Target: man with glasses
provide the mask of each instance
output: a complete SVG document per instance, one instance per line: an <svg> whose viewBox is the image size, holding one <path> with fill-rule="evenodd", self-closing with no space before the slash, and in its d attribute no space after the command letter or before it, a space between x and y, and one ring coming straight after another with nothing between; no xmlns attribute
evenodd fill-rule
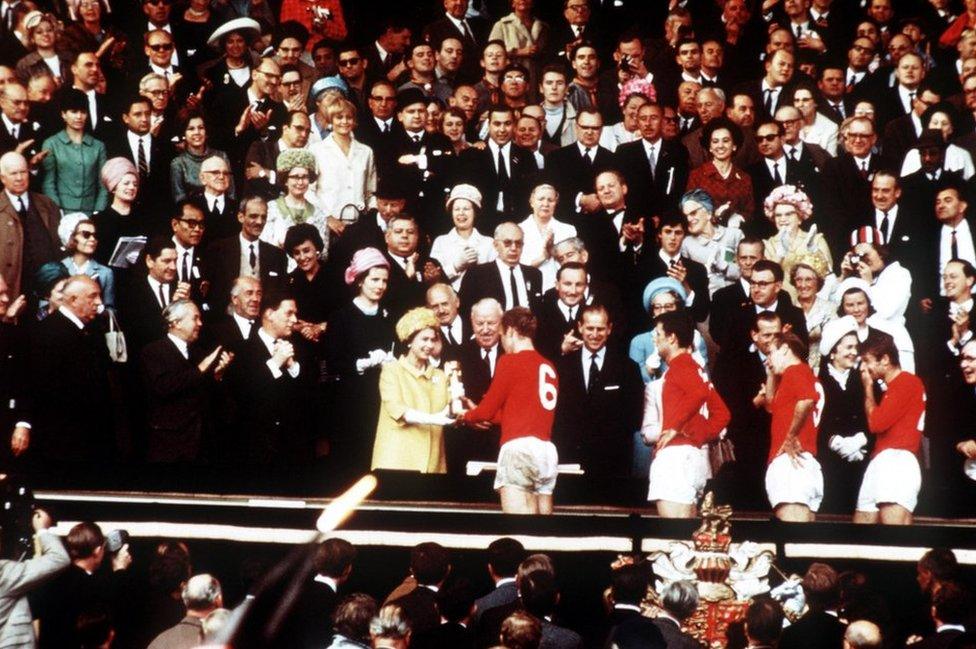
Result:
<svg viewBox="0 0 976 649"><path fill-rule="evenodd" d="M923 80L915 90L915 95L912 101L912 110L905 114L892 119L884 128L883 143L883 149L887 158L893 161L903 161L906 153L916 146L924 128L928 128L927 124L922 124L921 117L928 108L937 104L941 101L941 92L928 80Z"/></svg>
<svg viewBox="0 0 976 649"><path fill-rule="evenodd" d="M815 178L817 171L823 167L832 154L826 149L818 144L801 139L801 133L804 123L803 114L796 106L788 105L778 109L775 114L775 121L783 126L784 130L783 141L784 152L791 163L798 168L797 173L810 192L810 184ZM810 94L810 90L804 88L803 94ZM823 119L828 124L834 124L828 119ZM808 101L813 102L812 96Z"/></svg>
<svg viewBox="0 0 976 649"><path fill-rule="evenodd" d="M130 33L130 42L136 43L140 40L146 42L143 35L157 30L164 31L173 36L173 29L171 24L172 0L141 0L142 13L141 20L131 26ZM177 51L175 43L171 40L172 65L178 65L188 58L185 50Z"/></svg>
<svg viewBox="0 0 976 649"><path fill-rule="evenodd" d="M39 125L29 119L30 106L27 90L24 86L16 82L6 83L0 94L0 120L2 124L0 131L0 154L17 149L26 155L33 156L40 150Z"/></svg>
<svg viewBox="0 0 976 649"><path fill-rule="evenodd" d="M237 203L229 193L231 185L231 172L228 162L219 156L213 155L202 161L200 169L200 180L203 189L192 196L204 211L206 222L203 240L205 244L234 234L238 230L237 213Z"/></svg>
<svg viewBox="0 0 976 649"><path fill-rule="evenodd" d="M518 225L512 222L503 222L495 228L493 242L498 256L495 261L477 265L468 269L462 281L459 292L462 305L461 312L467 314L475 303L485 298L494 298L507 311L516 306L528 307L534 312L538 312L542 297L542 275L540 269L520 263L524 240L524 233Z"/></svg>
<svg viewBox="0 0 976 649"><path fill-rule="evenodd" d="M593 189L596 176L602 171L611 168L614 162L613 153L598 144L603 128L603 119L598 111L582 111L576 117L574 125L576 141L548 153L546 166L552 173L551 178L562 199L561 210L563 214L570 215L589 214L601 210L601 205Z"/></svg>
<svg viewBox="0 0 976 649"><path fill-rule="evenodd" d="M365 115L367 91L367 75L368 62L363 54L363 50L359 46L346 45L339 48L337 54L337 62L339 74L346 83L348 89L347 96L349 100L353 102L357 109L357 114Z"/></svg>
<svg viewBox="0 0 976 649"><path fill-rule="evenodd" d="M571 62L572 50L580 44L586 41L592 41L596 35L590 22L591 14L590 0L564 0L562 15L553 25L549 40L548 54L550 58L558 58Z"/></svg>
<svg viewBox="0 0 976 649"><path fill-rule="evenodd" d="M251 83L243 89L233 84L214 97L210 114L220 116L215 122L213 141L215 147L225 151L233 158L242 159L253 141L281 128L287 118L287 110L282 103L274 99L281 83L281 69L272 57L263 57L259 65L251 71Z"/></svg>
<svg viewBox="0 0 976 649"><path fill-rule="evenodd" d="M774 188L787 184L796 184L800 180L798 176L798 164L793 162L785 155L783 143L784 125L772 119L765 119L759 125L756 131L756 140L761 159L746 169L751 179L755 203L760 206ZM765 238L775 233L775 228L768 219L756 218L751 225L753 226L751 234Z"/></svg>
<svg viewBox="0 0 976 649"><path fill-rule="evenodd" d="M162 29L155 29L146 33L143 37L144 45L145 62L141 69L142 74L136 74L137 78L152 72L164 77L171 85L175 84L185 76L184 72L176 63L176 53L173 35L169 32Z"/></svg>
<svg viewBox="0 0 976 649"><path fill-rule="evenodd" d="M249 148L245 161L245 184L249 192L262 194L270 200L277 197L280 191L277 185L278 178L276 174L277 158L285 149L306 148L310 137L311 124L308 114L297 110L289 111L288 118L281 131L281 137L276 139L259 139L253 142Z"/></svg>
<svg viewBox="0 0 976 649"><path fill-rule="evenodd" d="M171 220L172 240L176 249L176 280L179 285L187 284L190 288L190 298L204 309L209 310L205 300L209 285L204 273L204 267L201 260L200 249L206 227L206 219L202 208L197 204L187 200L180 203L175 214ZM209 160L219 160L221 164L226 164L221 158L212 158Z"/></svg>

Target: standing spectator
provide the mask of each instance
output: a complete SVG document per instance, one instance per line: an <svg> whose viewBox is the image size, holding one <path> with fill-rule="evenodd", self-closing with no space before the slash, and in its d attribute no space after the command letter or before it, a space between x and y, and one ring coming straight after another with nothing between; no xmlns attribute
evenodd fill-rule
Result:
<svg viewBox="0 0 976 649"><path fill-rule="evenodd" d="M690 581L676 581L665 587L662 597L663 613L652 621L663 637L669 649L694 649L701 645L692 637L683 631L682 627L688 618L698 609L699 597L697 590Z"/></svg>
<svg viewBox="0 0 976 649"><path fill-rule="evenodd" d="M298 224L307 223L315 226L324 242L323 253L327 252L330 233L326 213L318 202L311 201L309 187L317 181L322 181L313 153L305 149L289 149L279 153L276 165L278 178L283 181L285 191L283 195L268 201L268 218L261 234L261 240L282 249L288 228Z"/></svg>
<svg viewBox="0 0 976 649"><path fill-rule="evenodd" d="M92 218L99 236L100 245L96 251L96 260L103 264L107 264L111 258L121 237L128 237L148 234L150 225L138 211L134 213L134 205L138 196L139 186L139 173L135 165L125 157L116 157L108 160L100 171L100 181L112 198L111 203L103 210L95 214Z"/></svg>
<svg viewBox="0 0 976 649"><path fill-rule="evenodd" d="M516 601L518 596L515 580L519 564L525 557L525 550L520 542L512 538L504 537L491 542L487 548L488 556L487 570L494 584L494 589L475 601L476 612L475 624L484 612L494 607L509 604Z"/></svg>
<svg viewBox="0 0 976 649"><path fill-rule="evenodd" d="M317 229L312 224L304 223L290 227L285 236L284 247L292 259L296 267L289 275L289 285L298 307L300 332L308 340L317 343L326 330L328 317L337 305L335 297L331 294L327 276L323 271L320 257L323 253L324 244Z"/></svg>
<svg viewBox="0 0 976 649"><path fill-rule="evenodd" d="M741 274L739 268L735 261L736 249L744 234L738 227L723 224L724 217L728 215L728 210L720 215L715 212L713 198L703 189L695 189L682 196L680 207L688 222L688 234L682 242L682 254L703 265L708 271L710 295L737 280Z"/></svg>
<svg viewBox="0 0 976 649"><path fill-rule="evenodd" d="M447 278L455 289L459 290L466 270L475 265L491 262L496 255L491 238L484 235L475 228L482 206L482 195L474 185L460 184L453 187L446 203L446 210L455 226L451 230L435 239L429 256L439 262Z"/></svg>
<svg viewBox="0 0 976 649"><path fill-rule="evenodd" d="M511 0L512 13L502 17L494 24L488 37L490 41L501 41L507 51L509 62L523 66L529 73L529 87L534 89L541 80L539 76L540 62L548 46L549 34L549 25L534 16L533 8L534 0Z"/></svg>
<svg viewBox="0 0 976 649"><path fill-rule="evenodd" d="M831 566L816 561L810 565L801 583L808 609L801 617L784 630L778 648L783 649L834 649L840 644L844 636L845 624L838 619L837 612L839 601L839 581L837 573Z"/></svg>
<svg viewBox="0 0 976 649"><path fill-rule="evenodd" d="M70 255L60 260L71 275L86 275L96 280L101 288L103 303L107 309L114 310L116 306L115 297L115 278L112 270L96 261L94 257L99 241L96 226L92 220L76 214L64 217L59 226L59 234L63 234L62 241L65 251Z"/></svg>
<svg viewBox="0 0 976 649"><path fill-rule="evenodd" d="M65 211L80 212L90 215L105 208L107 204L107 191L99 184L99 174L107 158L105 145L86 131L85 125L88 113L88 100L81 91L70 89L61 96L61 115L65 129L44 141L43 148L50 153L43 160L44 171L43 192Z"/></svg>
<svg viewBox="0 0 976 649"><path fill-rule="evenodd" d="M554 287L557 265L552 256L552 246L566 239L576 236L576 228L555 218L556 208L559 198L559 193L552 185L542 184L533 188L528 200L533 213L519 224L525 238L520 260L522 264L540 269L542 276L542 292Z"/></svg>
<svg viewBox="0 0 976 649"><path fill-rule="evenodd" d="M371 596L361 593L354 593L340 602L331 619L335 632L332 636L331 644L327 645L327 649L364 649L370 647L370 632L371 622L377 614L377 603Z"/></svg>
<svg viewBox="0 0 976 649"><path fill-rule="evenodd" d="M663 109L659 104L649 103L639 109L637 117L641 140L621 145L616 150L617 164L622 171L627 185L632 193L626 202L646 217L656 217L677 206L679 200L688 185L688 154L678 141L663 141L662 134Z"/></svg>
<svg viewBox="0 0 976 649"><path fill-rule="evenodd" d="M707 192L719 206L718 210L723 213L723 217L734 223L744 220L751 223L755 207L750 174L735 166L733 159L735 153L742 145L742 137L741 130L727 118L719 117L710 121L702 130L702 146L707 149L710 160L694 170L689 175L687 186L689 190L699 188Z"/></svg>
<svg viewBox="0 0 976 649"><path fill-rule="evenodd" d="M223 606L223 599L219 580L208 574L200 574L190 578L183 589L182 598L187 610L187 616L175 626L165 631L153 640L147 649L191 649L204 641L204 634L202 626L203 620L211 612Z"/></svg>
<svg viewBox="0 0 976 649"><path fill-rule="evenodd" d="M213 156L220 156L230 169L230 161L225 153L209 147L206 119L202 113L192 110L182 121L177 130L185 146L183 152L175 156L170 163L170 177L173 201L178 202L203 189L201 169L204 161ZM235 195L233 176L231 174L227 193L232 199Z"/></svg>

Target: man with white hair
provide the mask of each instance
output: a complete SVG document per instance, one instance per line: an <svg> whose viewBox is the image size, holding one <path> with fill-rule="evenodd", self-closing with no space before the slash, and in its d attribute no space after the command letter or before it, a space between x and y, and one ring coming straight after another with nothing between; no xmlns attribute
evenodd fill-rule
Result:
<svg viewBox="0 0 976 649"><path fill-rule="evenodd" d="M57 231L60 219L60 211L56 204L46 196L29 191L30 175L27 162L23 155L15 151L10 151L0 156L0 183L4 187L0 197L0 240L6 243L0 247L0 274L6 282L12 294L17 295L27 283L23 279L32 277L35 271L45 263L59 260L60 242Z"/></svg>
<svg viewBox="0 0 976 649"><path fill-rule="evenodd" d="M866 620L858 620L849 624L845 632L843 640L843 649L879 649L883 646L881 629L874 623Z"/></svg>
<svg viewBox="0 0 976 649"><path fill-rule="evenodd" d="M213 611L223 606L223 601L220 583L216 578L208 574L202 574L191 577L182 591L182 599L187 611L186 615L182 620L159 635L153 640L147 649L191 649L203 643L204 637L202 622L205 617Z"/></svg>

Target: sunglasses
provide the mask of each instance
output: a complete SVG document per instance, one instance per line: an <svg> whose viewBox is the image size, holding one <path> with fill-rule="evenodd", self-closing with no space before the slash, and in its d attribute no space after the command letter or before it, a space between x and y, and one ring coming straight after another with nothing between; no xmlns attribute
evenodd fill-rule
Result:
<svg viewBox="0 0 976 649"><path fill-rule="evenodd" d="M766 142L771 142L775 140L781 136L778 134L768 134L766 135L757 135L756 137L757 141Z"/></svg>
<svg viewBox="0 0 976 649"><path fill-rule="evenodd" d="M361 62L361 58L357 57L353 57L355 58L343 59L338 60L338 66L343 67L349 67L357 65Z"/></svg>
<svg viewBox="0 0 976 649"><path fill-rule="evenodd" d="M172 43L158 43L147 45L151 50L156 52L171 51L174 47Z"/></svg>
<svg viewBox="0 0 976 649"><path fill-rule="evenodd" d="M187 219L183 218L178 220L183 223L190 229L204 229L205 225L205 220Z"/></svg>
<svg viewBox="0 0 976 649"><path fill-rule="evenodd" d="M85 240L93 238L97 238L95 231L80 231L76 232L76 236L78 236Z"/></svg>

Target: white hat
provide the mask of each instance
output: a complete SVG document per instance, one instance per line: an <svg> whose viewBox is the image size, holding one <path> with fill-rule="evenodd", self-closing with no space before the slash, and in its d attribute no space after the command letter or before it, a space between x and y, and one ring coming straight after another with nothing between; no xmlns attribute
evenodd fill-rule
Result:
<svg viewBox="0 0 976 649"><path fill-rule="evenodd" d="M226 22L215 30L207 40L207 45L211 47L218 47L222 38L230 33L239 31L245 33L245 38L255 38L260 35L261 31L260 24L252 18L240 17Z"/></svg>
<svg viewBox="0 0 976 649"><path fill-rule="evenodd" d="M450 209L452 202L458 199L465 199L471 202L479 209L482 207L482 194L475 186L468 184L458 184L453 187L446 201L446 207Z"/></svg>
<svg viewBox="0 0 976 649"><path fill-rule="evenodd" d="M840 340L848 334L857 332L858 326L856 321L853 316L848 315L827 322L822 328L821 338L819 344L819 349L821 356L827 357Z"/></svg>

